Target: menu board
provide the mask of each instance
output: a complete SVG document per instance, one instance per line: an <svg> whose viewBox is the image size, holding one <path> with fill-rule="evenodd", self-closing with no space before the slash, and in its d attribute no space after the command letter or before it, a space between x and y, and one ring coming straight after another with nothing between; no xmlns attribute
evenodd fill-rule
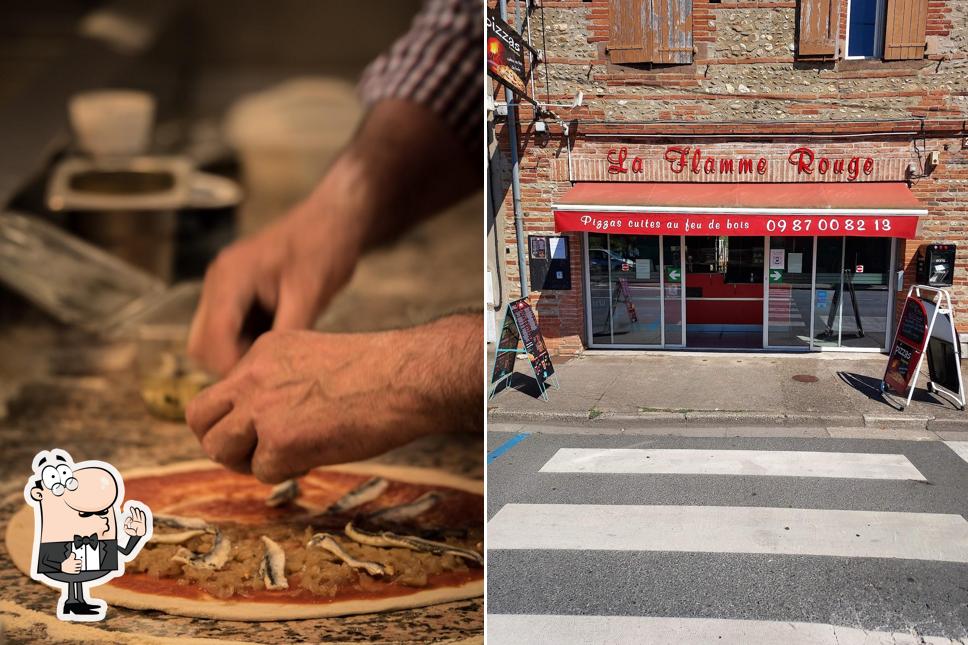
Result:
<svg viewBox="0 0 968 645"><path fill-rule="evenodd" d="M955 345L933 335L928 341L927 354L929 369L929 377L931 382L955 393L960 392L961 384L958 371L960 367Z"/></svg>
<svg viewBox="0 0 968 645"><path fill-rule="evenodd" d="M923 303L919 300L916 301L912 299L906 303L905 308L900 321L900 326L899 333L912 343L917 344L923 344L928 324L928 315Z"/></svg>
<svg viewBox="0 0 968 645"><path fill-rule="evenodd" d="M959 339L951 320L951 314L946 310L936 312L936 304L926 301L924 303L929 320L936 315L937 319L931 330L931 334L927 341L926 354L929 371L929 379L934 385L939 385L951 392L961 393L960 362L958 352Z"/></svg>
<svg viewBox="0 0 968 645"><path fill-rule="evenodd" d="M920 298L908 296L903 310L883 381L889 389L898 394L906 395L913 379L915 379L921 356L924 351L928 327L928 316L924 305Z"/></svg>
<svg viewBox="0 0 968 645"><path fill-rule="evenodd" d="M496 383L509 376L513 373L517 347L520 341L520 337L515 321L509 316L505 316L504 323L501 332L495 357L491 383Z"/></svg>
<svg viewBox="0 0 968 645"><path fill-rule="evenodd" d="M554 373L554 369L537 322L534 312L526 299L521 299L508 304L522 342L527 353L540 387L544 389L545 383Z"/></svg>
<svg viewBox="0 0 968 645"><path fill-rule="evenodd" d="M627 313L630 321L634 323L638 321L637 316L637 312L631 296L628 281L623 278L619 278L618 282L620 286L621 293L626 305Z"/></svg>

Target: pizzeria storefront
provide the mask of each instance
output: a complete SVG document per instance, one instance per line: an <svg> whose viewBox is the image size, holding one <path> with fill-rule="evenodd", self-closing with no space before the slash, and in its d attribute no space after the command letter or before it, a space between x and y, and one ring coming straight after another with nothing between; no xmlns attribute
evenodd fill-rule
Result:
<svg viewBox="0 0 968 645"><path fill-rule="evenodd" d="M552 209L557 234L578 237L580 258L585 345L590 348L653 349L758 349L789 351L885 351L892 340L896 294L904 286L903 257L905 240L918 237L919 218L928 213L904 181L883 181L892 170L878 168L874 158L826 158L800 147L779 160L790 166L771 171L777 160L764 157L736 160L701 156L702 152L671 146L652 169L639 157L632 157L625 148L609 149L603 181L575 181L557 197ZM736 181L736 169L748 171L749 181ZM716 181L720 172L733 172L729 181ZM652 175L661 181L635 181ZM803 166L806 153L811 166Z"/></svg>

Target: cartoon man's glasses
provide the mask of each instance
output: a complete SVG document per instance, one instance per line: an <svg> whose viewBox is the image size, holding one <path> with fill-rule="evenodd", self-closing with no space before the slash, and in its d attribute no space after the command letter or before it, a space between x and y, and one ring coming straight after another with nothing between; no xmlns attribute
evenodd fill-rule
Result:
<svg viewBox="0 0 968 645"><path fill-rule="evenodd" d="M73 477L73 473L70 467L64 463L57 466L46 466L43 470L41 476L41 480L45 488L49 490L56 496L61 496L67 490L75 490L78 486L77 480Z"/></svg>

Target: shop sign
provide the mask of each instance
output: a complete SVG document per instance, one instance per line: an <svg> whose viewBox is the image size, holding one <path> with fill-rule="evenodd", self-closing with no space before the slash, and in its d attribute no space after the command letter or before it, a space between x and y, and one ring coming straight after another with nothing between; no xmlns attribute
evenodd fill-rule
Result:
<svg viewBox="0 0 968 645"><path fill-rule="evenodd" d="M856 265L855 272L859 274L864 273L864 265Z"/></svg>
<svg viewBox="0 0 968 645"><path fill-rule="evenodd" d="M533 60L535 53L519 34L499 16L497 12L489 9L486 19L487 33L486 52L488 71L489 75L522 98L532 100L527 95L527 75L525 65L525 50L530 51Z"/></svg>
<svg viewBox="0 0 968 645"><path fill-rule="evenodd" d="M667 266L666 269L666 281L676 283L681 282L681 270L678 268Z"/></svg>
<svg viewBox="0 0 968 645"><path fill-rule="evenodd" d="M723 177L766 175L770 170L771 159L765 156L755 157L750 156L720 157L705 155L700 147L682 146L668 146L664 152L663 160L674 175L687 175ZM858 156L842 157L819 156L811 148L802 146L790 151L786 161L795 168L797 174L836 177L853 182L863 175L870 177L875 171L875 158ZM643 174L645 170L644 160L638 156L630 156L626 146L607 151L608 175Z"/></svg>
<svg viewBox="0 0 968 645"><path fill-rule="evenodd" d="M917 217L898 215L862 215L856 216L822 215L815 216L791 215L729 214L631 213L599 211L594 212L582 211L556 210L555 215L556 230L563 232L571 231L608 232L613 234L731 235L761 236L766 235L801 236L851 236L910 238L916 237Z"/></svg>
<svg viewBox="0 0 968 645"><path fill-rule="evenodd" d="M772 269L768 272L769 280L769 284L779 284L783 282L784 271L779 269Z"/></svg>

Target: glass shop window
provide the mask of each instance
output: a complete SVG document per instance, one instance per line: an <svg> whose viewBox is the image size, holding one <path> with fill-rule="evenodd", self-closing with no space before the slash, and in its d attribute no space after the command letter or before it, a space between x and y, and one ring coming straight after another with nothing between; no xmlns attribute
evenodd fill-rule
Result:
<svg viewBox="0 0 968 645"><path fill-rule="evenodd" d="M764 246L762 237L726 236L694 236L687 239L687 273L716 273L723 274L725 283L760 283L763 278Z"/></svg>
<svg viewBox="0 0 968 645"><path fill-rule="evenodd" d="M882 56L883 52L884 32L884 16L885 0L849 0L847 39L847 58L876 58Z"/></svg>
<svg viewBox="0 0 968 645"><path fill-rule="evenodd" d="M688 238L687 273L721 273L725 272L726 249L725 242L726 238L722 238L715 236L696 236Z"/></svg>

